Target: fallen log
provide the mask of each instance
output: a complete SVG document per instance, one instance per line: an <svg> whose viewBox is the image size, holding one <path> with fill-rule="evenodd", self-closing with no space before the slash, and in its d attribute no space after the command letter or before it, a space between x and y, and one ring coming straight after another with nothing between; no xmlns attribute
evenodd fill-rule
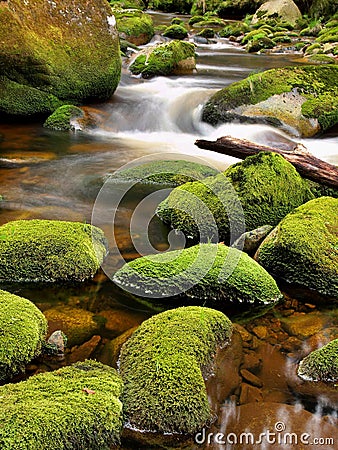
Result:
<svg viewBox="0 0 338 450"><path fill-rule="evenodd" d="M199 148L206 149L238 158L244 159L248 156L254 155L260 152L274 152L281 155L294 166L299 173L306 178L334 188L338 188L338 167L315 157L301 144L295 144L294 148L290 150L284 150L254 143L244 139L240 139L229 136L224 136L215 141L201 140L197 140L195 143Z"/></svg>

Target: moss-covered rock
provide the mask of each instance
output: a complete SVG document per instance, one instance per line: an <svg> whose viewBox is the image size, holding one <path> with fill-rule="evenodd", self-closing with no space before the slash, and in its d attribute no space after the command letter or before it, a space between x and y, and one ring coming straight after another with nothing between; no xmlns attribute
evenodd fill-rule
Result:
<svg viewBox="0 0 338 450"><path fill-rule="evenodd" d="M173 228L183 231L187 235L197 240L206 237L215 238L218 233L219 239L228 242L231 233L233 240L243 233L243 218L244 216L246 230L252 230L264 225L270 225L274 226L291 211L298 206L313 198L313 194L309 190L307 183L302 179L293 166L280 155L272 153L260 153L228 168L224 173L175 188L165 200L159 205L157 213L164 222L171 224Z"/></svg>
<svg viewBox="0 0 338 450"><path fill-rule="evenodd" d="M118 38L113 17L108 2L104 0L97 0L93 6L84 0L49 2L41 0L33 0L26 2L19 0L9 0L0 4L0 116L31 116L39 114L48 115L64 103L75 104L94 99L104 100L110 97L116 88L120 78L121 65Z"/></svg>
<svg viewBox="0 0 338 450"><path fill-rule="evenodd" d="M40 353L47 329L47 322L43 315L34 304L28 300L4 291L0 290L0 382L6 380L19 371L24 369L25 364L29 363L32 359Z"/></svg>
<svg viewBox="0 0 338 450"><path fill-rule="evenodd" d="M118 9L113 7L113 13L116 18L117 27L120 37L136 45L140 45L147 44L151 39L154 35L154 28L152 19L150 15L145 13L140 10L134 9Z"/></svg>
<svg viewBox="0 0 338 450"><path fill-rule="evenodd" d="M270 235L263 242L256 255L257 261L270 272L282 278L291 283L296 283L315 290L321 294L336 297L338 293L338 199L327 197L323 197L308 202L286 216Z"/></svg>
<svg viewBox="0 0 338 450"><path fill-rule="evenodd" d="M337 62L335 58L327 55L321 54L313 54L315 55L311 55L308 59L309 62L313 64L336 64Z"/></svg>
<svg viewBox="0 0 338 450"><path fill-rule="evenodd" d="M57 131L70 131L75 129L73 121L77 118L84 116L84 112L79 108L73 105L64 105L55 110L46 120L44 124L44 127Z"/></svg>
<svg viewBox="0 0 338 450"><path fill-rule="evenodd" d="M183 40L184 39L188 36L188 32L186 28L184 26L180 25L172 25L168 27L167 28L163 34L166 37L173 39Z"/></svg>
<svg viewBox="0 0 338 450"><path fill-rule="evenodd" d="M118 181L123 181L155 184L173 186L178 186L190 181L200 180L218 173L218 171L208 166L190 161L182 160L159 160L144 163L137 166L121 170L114 173L114 178Z"/></svg>
<svg viewBox="0 0 338 450"><path fill-rule="evenodd" d="M280 297L280 292L273 278L261 267L245 253L233 248L229 248L222 244L200 244L193 247L140 258L126 264L115 274L114 281L122 287L132 286L135 291L142 296L173 296L181 294L203 301L208 300L218 301L220 307L229 303L240 304L266 304L274 302Z"/></svg>
<svg viewBox="0 0 338 450"><path fill-rule="evenodd" d="M252 19L252 23L255 23L261 20L276 19L282 20L290 23L295 26L297 20L301 18L301 13L296 4L291 0L269 0L271 1L264 2L258 9Z"/></svg>
<svg viewBox="0 0 338 450"><path fill-rule="evenodd" d="M96 316L90 311L63 305L43 311L48 322L49 334L57 330L61 330L67 336L67 346L70 348L75 345L80 345L89 340L94 335L100 333L100 329L103 328L105 321L104 317Z"/></svg>
<svg viewBox="0 0 338 450"><path fill-rule="evenodd" d="M276 43L275 41L265 36L260 36L258 35L247 44L246 49L249 53L259 52L260 51L264 49L270 49L275 47Z"/></svg>
<svg viewBox="0 0 338 450"><path fill-rule="evenodd" d="M154 76L164 76L173 74L190 72L194 69L196 64L195 59L195 48L194 44L188 42L175 40L170 42L161 44L142 50L130 64L129 69L133 74L137 75L141 74L143 78L150 78Z"/></svg>
<svg viewBox="0 0 338 450"><path fill-rule="evenodd" d="M92 277L98 269L106 253L106 241L103 233L100 229L83 223L46 220L19 220L7 223L0 227L0 279L8 281L52 281L71 280L80 281Z"/></svg>
<svg viewBox="0 0 338 450"><path fill-rule="evenodd" d="M93 361L85 361L53 372L36 375L23 382L0 387L0 445L2 449L13 450L33 450L40 449L49 450L84 449L101 450L111 448L113 444L118 444L123 422L121 401L119 399L122 389L122 381L115 369Z"/></svg>
<svg viewBox="0 0 338 450"><path fill-rule="evenodd" d="M207 425L212 418L206 390L201 370L206 371L211 365L213 356L219 343L223 345L231 338L232 326L230 320L223 314L208 308L196 307L187 307L168 311L154 316L142 323L123 347L121 352L120 363L120 370L125 386L123 397L124 411L127 419L133 427L143 430L150 430L173 433L193 433Z"/></svg>
<svg viewBox="0 0 338 450"><path fill-rule="evenodd" d="M307 381L315 381L334 382L338 381L338 339L335 339L319 349L312 352L300 362L298 369L298 376Z"/></svg>
<svg viewBox="0 0 338 450"><path fill-rule="evenodd" d="M309 137L315 134L320 130L324 131L338 122L338 67L334 65L324 65L310 66L288 67L268 70L262 73L253 74L244 80L232 84L213 95L203 108L202 119L213 125L224 122L232 121L236 119L242 122L268 123L285 129L298 134Z"/></svg>

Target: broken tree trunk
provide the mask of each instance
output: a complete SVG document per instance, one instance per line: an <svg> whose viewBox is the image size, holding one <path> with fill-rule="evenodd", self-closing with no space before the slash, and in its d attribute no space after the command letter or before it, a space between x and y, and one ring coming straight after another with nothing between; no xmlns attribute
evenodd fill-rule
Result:
<svg viewBox="0 0 338 450"><path fill-rule="evenodd" d="M294 148L289 151L254 143L244 139L239 139L229 136L219 138L215 141L198 140L194 143L200 148L210 150L242 159L260 152L274 152L281 155L294 166L299 173L306 178L334 188L338 188L338 167L329 163L322 161L314 156L301 144L295 144Z"/></svg>

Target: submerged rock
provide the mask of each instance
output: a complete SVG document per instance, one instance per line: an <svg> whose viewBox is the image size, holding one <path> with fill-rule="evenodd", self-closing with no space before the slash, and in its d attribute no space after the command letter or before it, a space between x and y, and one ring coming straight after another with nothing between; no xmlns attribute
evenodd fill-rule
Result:
<svg viewBox="0 0 338 450"><path fill-rule="evenodd" d="M100 266L106 253L106 240L101 229L83 223L47 220L19 220L6 223L0 227L0 279L8 281L58 281L65 280L80 281L92 277Z"/></svg>
<svg viewBox="0 0 338 450"><path fill-rule="evenodd" d="M135 182L173 186L178 186L191 181L200 180L212 175L216 175L218 171L206 165L196 163L191 161L181 160L158 160L154 161L148 162L129 168L120 170L114 173L113 178L114 180L121 181Z"/></svg>
<svg viewBox="0 0 338 450"><path fill-rule="evenodd" d="M338 67L334 65L318 65L314 66L289 67L274 69L252 75L242 81L236 82L218 92L211 97L204 107L202 115L203 120L213 125L224 122L230 122L234 120L250 123L267 123L284 129L292 134L308 137L315 135L320 131L324 131L338 123Z"/></svg>
<svg viewBox="0 0 338 450"><path fill-rule="evenodd" d="M153 296L157 298L163 296L173 296L181 294L200 300L216 300L221 308L228 303L241 304L265 304L272 303L278 299L281 294L273 278L247 254L221 244L202 244L182 250L178 250L150 256L142 257L126 264L116 272L113 280L122 287L132 286L135 292L142 296Z"/></svg>
<svg viewBox="0 0 338 450"><path fill-rule="evenodd" d="M327 197L323 197L308 202L286 216L267 238L261 244L255 257L257 261L271 273L282 278L291 283L295 283L317 291L321 294L334 297L338 296L338 199Z"/></svg>
<svg viewBox="0 0 338 450"><path fill-rule="evenodd" d="M143 322L122 348L120 359L120 372L125 386L123 397L124 413L131 426L140 430L157 431L163 433L192 433L207 425L213 419L201 370L205 371L210 368L214 354L218 345L224 345L230 339L232 331L232 325L229 319L222 313L208 308L196 307L188 307L167 311L157 315Z"/></svg>
<svg viewBox="0 0 338 450"><path fill-rule="evenodd" d="M18 372L24 369L24 366L34 358L40 354L47 330L47 322L44 316L34 304L28 300L5 291L0 290L0 382L5 380L11 377Z"/></svg>
<svg viewBox="0 0 338 450"><path fill-rule="evenodd" d="M309 381L315 381L334 382L338 381L338 340L337 338L319 349L312 352L300 362L298 369L298 376L304 380Z"/></svg>
<svg viewBox="0 0 338 450"><path fill-rule="evenodd" d="M32 450L38 449L51 450L55 449L62 450L73 448L86 448L94 450L101 450L119 443L121 430L123 424L122 405L119 399L122 391L122 381L115 369L93 361L86 361L48 373L44 373L33 376L26 381L16 384L9 384L0 388L0 448L11 450L21 449Z"/></svg>
<svg viewBox="0 0 338 450"><path fill-rule="evenodd" d="M195 47L192 43L174 40L170 42L156 45L142 50L130 64L129 69L133 75L140 75L144 78L150 78L154 76L163 76L182 73L192 72L196 65L195 58Z"/></svg>
<svg viewBox="0 0 338 450"><path fill-rule="evenodd" d="M201 181L185 184L174 189L167 198L158 206L157 213L162 220L196 240L207 237L214 240L218 233L219 240L224 240L228 242L230 235L235 240L246 230L253 230L264 225L270 225L274 226L287 214L298 206L313 198L313 194L309 190L307 183L302 179L293 166L280 155L273 153L261 153L247 158L242 162L229 167L225 172Z"/></svg>
<svg viewBox="0 0 338 450"><path fill-rule="evenodd" d="M265 225L258 228L247 232L242 234L230 247L237 248L251 255L255 253L259 246L267 235L268 235L273 228L271 225Z"/></svg>
<svg viewBox="0 0 338 450"><path fill-rule="evenodd" d="M252 19L252 23L257 23L258 21L272 19L277 19L285 21L294 25L296 24L296 21L302 17L302 15L299 9L293 0L271 0L262 4L258 9Z"/></svg>
<svg viewBox="0 0 338 450"><path fill-rule="evenodd" d="M19 0L10 0L0 3L0 65L1 69L0 86L0 116L19 116L48 115L64 103L75 104L90 100L107 100L117 87L120 78L121 64L118 37L113 16L109 4L104 0L97 0L94 4L83 0L60 0L56 2L40 0L23 1Z"/></svg>

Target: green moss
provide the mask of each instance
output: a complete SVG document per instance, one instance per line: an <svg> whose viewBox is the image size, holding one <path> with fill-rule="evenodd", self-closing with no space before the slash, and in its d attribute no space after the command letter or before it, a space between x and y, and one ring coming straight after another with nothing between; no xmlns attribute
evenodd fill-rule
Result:
<svg viewBox="0 0 338 450"><path fill-rule="evenodd" d="M309 62L313 64L336 64L336 59L327 55L321 54L314 54L316 55L311 55L308 59ZM332 97L331 101L334 100Z"/></svg>
<svg viewBox="0 0 338 450"><path fill-rule="evenodd" d="M72 120L77 117L83 117L83 111L79 108L73 105L64 105L55 110L52 115L48 117L44 124L44 127L54 130L59 131L69 131L74 129L72 124Z"/></svg>
<svg viewBox="0 0 338 450"><path fill-rule="evenodd" d="M197 33L197 36L200 36L205 38L210 39L214 38L215 34L215 31L211 28L205 28L203 29Z"/></svg>
<svg viewBox="0 0 338 450"><path fill-rule="evenodd" d="M335 97L330 94L325 93L310 99L302 105L302 114L306 117L317 117L322 129L325 130L330 128L335 125L338 121L338 96Z"/></svg>
<svg viewBox="0 0 338 450"><path fill-rule="evenodd" d="M207 299L219 302L219 306L229 303L240 304L266 304L276 301L280 295L279 289L272 277L245 253L233 248L229 248L222 244L201 244L182 250L173 251L152 256L139 258L126 264L114 275L114 281L121 286L132 286L137 289L140 295L173 296L179 293L203 301Z"/></svg>
<svg viewBox="0 0 338 450"><path fill-rule="evenodd" d="M181 62L191 57L194 63L195 57L195 48L193 44L185 41L171 41L171 42L160 44L150 49L145 50L145 52L138 55L128 68L134 74L140 74L141 72L143 78L149 78L155 76L164 76L172 74L178 69Z"/></svg>
<svg viewBox="0 0 338 450"><path fill-rule="evenodd" d="M234 83L213 95L203 108L202 119L212 125L233 120L233 115L230 110L245 104L256 104L267 99L276 94L280 94L291 91L295 89L307 100L302 105L302 111L306 111L308 104L318 97L324 95L328 97L332 97L332 102L338 95L338 66L332 65L323 65L313 66L289 67L268 70L262 73L253 74L244 80ZM321 116L314 115L309 117L318 118L319 122L323 122Z"/></svg>
<svg viewBox="0 0 338 450"><path fill-rule="evenodd" d="M258 35L254 38L247 44L246 49L249 53L256 52L258 52L263 49L269 49L275 47L276 43L271 39L267 37Z"/></svg>
<svg viewBox="0 0 338 450"><path fill-rule="evenodd" d="M34 304L28 300L4 291L0 290L0 382L9 378L19 371L24 369L25 364L29 363L32 359L40 353L47 329L47 322L43 315Z"/></svg>
<svg viewBox="0 0 338 450"><path fill-rule="evenodd" d="M154 9L166 12L179 13L190 13L193 4L193 0L151 0L148 5Z"/></svg>
<svg viewBox="0 0 338 450"><path fill-rule="evenodd" d="M338 339L335 339L319 349L312 352L300 362L298 370L298 375L303 379L307 381L315 381L334 382L338 381Z"/></svg>
<svg viewBox="0 0 338 450"><path fill-rule="evenodd" d="M114 8L121 9L138 9L142 10L146 9L145 3L141 0L111 0L109 1L110 5Z"/></svg>
<svg viewBox="0 0 338 450"><path fill-rule="evenodd" d="M178 17L174 17L171 21L171 24L174 25L183 25L184 27L184 21L182 19Z"/></svg>
<svg viewBox="0 0 338 450"><path fill-rule="evenodd" d="M126 39L132 43L138 45L142 45L148 43L154 35L154 28L152 18L151 16L139 10L132 9L122 10L114 8L113 13L116 18L117 24L117 28L120 34Z"/></svg>
<svg viewBox="0 0 338 450"><path fill-rule="evenodd" d="M154 430L162 432L191 433L195 432L208 424L212 417L201 369L204 371L210 367L217 345L223 344L229 340L232 332L232 324L224 314L207 308L195 307L187 307L168 311L154 316L142 323L123 347L120 359L120 370L125 386L123 397L124 411L127 419L134 427L144 430Z"/></svg>
<svg viewBox="0 0 338 450"><path fill-rule="evenodd" d="M38 281L83 280L93 276L101 264L106 252L106 243L102 230L83 223L43 220L17 220L0 226L0 279L8 281Z"/></svg>
<svg viewBox="0 0 338 450"><path fill-rule="evenodd" d="M297 172L294 167L281 156L274 153L260 153L230 167L222 174L192 183L188 183L173 190L167 199L159 205L157 213L162 220L197 240L202 236L207 236L214 239L217 232L220 240L229 240L230 231L229 214L231 219L233 239L242 233L243 213L247 230L252 230L264 225L276 225L287 214L295 208L313 197L307 185ZM215 231L214 220L217 227Z"/></svg>
<svg viewBox="0 0 338 450"><path fill-rule="evenodd" d="M195 16L191 17L188 23L189 23L189 25L193 26L194 24L199 22L203 22L204 18L204 16L198 15L193 15Z"/></svg>
<svg viewBox="0 0 338 450"><path fill-rule="evenodd" d="M183 160L157 160L119 171L114 174L114 179L119 180L134 181L142 183L161 184L175 186L181 185L190 181L200 180L212 175L216 175L218 171L205 165Z"/></svg>
<svg viewBox="0 0 338 450"><path fill-rule="evenodd" d="M296 283L315 290L321 294L336 297L338 293L338 199L327 197L323 197L308 202L286 216L259 248L257 256L258 262L270 272L282 278L291 283Z"/></svg>
<svg viewBox="0 0 338 450"><path fill-rule="evenodd" d="M8 450L63 450L76 449L109 450L113 444L118 444L123 422L122 415L122 405L119 399L122 389L122 382L115 369L93 361L85 361L53 372L36 375L26 381L15 384L10 384L0 388L0 448ZM84 389L92 390L92 394L86 393Z"/></svg>
<svg viewBox="0 0 338 450"><path fill-rule="evenodd" d="M321 32L317 38L316 37L316 42L322 43L337 42L338 42L338 26L337 26L333 28L327 28L329 29L324 28L322 34Z"/></svg>
<svg viewBox="0 0 338 450"><path fill-rule="evenodd" d="M242 43L243 45L247 43L253 39L259 39L259 38L267 36L267 32L263 29L259 28L259 29L251 31L245 35L241 41L241 45Z"/></svg>
<svg viewBox="0 0 338 450"><path fill-rule="evenodd" d="M188 36L188 32L186 28L180 25L172 25L168 27L167 28L163 34L164 36L169 38L182 40L186 38Z"/></svg>

